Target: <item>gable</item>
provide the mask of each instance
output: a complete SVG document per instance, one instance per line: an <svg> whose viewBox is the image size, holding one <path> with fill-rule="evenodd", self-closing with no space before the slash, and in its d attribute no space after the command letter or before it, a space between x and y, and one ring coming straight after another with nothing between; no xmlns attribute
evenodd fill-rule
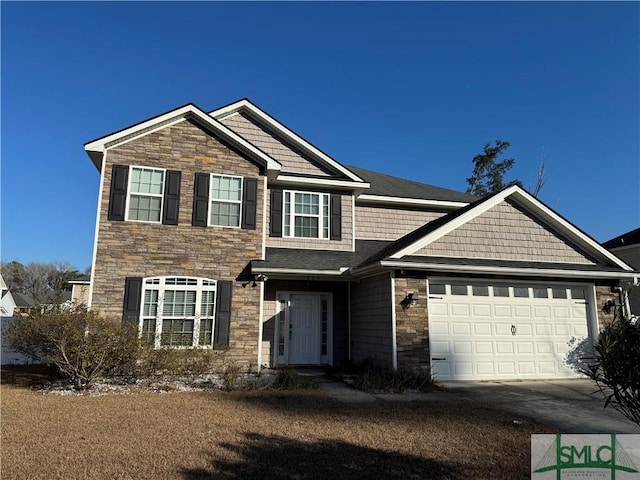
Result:
<svg viewBox="0 0 640 480"><path fill-rule="evenodd" d="M413 255L426 256L472 258L542 262L585 264L595 264L592 260L543 223L527 213L513 202L507 199L499 203L490 209L465 223L426 246L414 252Z"/></svg>
<svg viewBox="0 0 640 480"><path fill-rule="evenodd" d="M293 146L246 115L241 113L237 113L219 120L220 122L240 135L248 141L262 150L281 164L283 173L294 173L308 175L327 177L331 177L336 176L329 169L324 168L308 156L303 155L302 152L298 152Z"/></svg>

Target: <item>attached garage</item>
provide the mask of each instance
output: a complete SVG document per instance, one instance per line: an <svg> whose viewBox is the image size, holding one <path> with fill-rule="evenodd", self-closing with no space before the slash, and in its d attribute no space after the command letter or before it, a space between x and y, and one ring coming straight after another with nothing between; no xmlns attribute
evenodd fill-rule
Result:
<svg viewBox="0 0 640 480"><path fill-rule="evenodd" d="M545 284L520 282L466 281L431 278L428 282L428 317L431 364L434 375L441 380L478 380L544 378L567 378L579 375L565 360L571 346L586 338L595 327L596 320L590 320L587 305L593 291L593 284Z"/></svg>

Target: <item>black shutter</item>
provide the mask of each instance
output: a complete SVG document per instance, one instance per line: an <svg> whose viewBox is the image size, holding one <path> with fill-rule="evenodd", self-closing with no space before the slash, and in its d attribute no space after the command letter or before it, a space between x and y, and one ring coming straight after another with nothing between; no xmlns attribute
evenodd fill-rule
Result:
<svg viewBox="0 0 640 480"><path fill-rule="evenodd" d="M330 240L335 240L339 241L342 239L341 232L342 217L341 216L341 195L337 194L330 194Z"/></svg>
<svg viewBox="0 0 640 480"><path fill-rule="evenodd" d="M241 226L243 229L247 229L256 230L257 205L257 179L253 178L245 178L243 185L242 223Z"/></svg>
<svg viewBox="0 0 640 480"><path fill-rule="evenodd" d="M195 173L194 190L194 194L192 218L192 226L201 226L206 227L208 223L209 188L209 183L210 175L202 173Z"/></svg>
<svg viewBox="0 0 640 480"><path fill-rule="evenodd" d="M229 281L217 281L216 308L216 312L214 334L214 345L229 345L229 336L231 313L231 306L233 282Z"/></svg>
<svg viewBox="0 0 640 480"><path fill-rule="evenodd" d="M283 191L279 189L271 189L270 206L270 237L282 237L283 211Z"/></svg>
<svg viewBox="0 0 640 480"><path fill-rule="evenodd" d="M140 311L142 287L142 277L127 277L125 280L125 289L123 311L123 323L138 325L140 315Z"/></svg>
<svg viewBox="0 0 640 480"><path fill-rule="evenodd" d="M109 200L108 216L108 220L121 221L125 221L125 212L127 192L129 167L125 165L113 165L112 172Z"/></svg>
<svg viewBox="0 0 640 480"><path fill-rule="evenodd" d="M181 175L180 171L167 170L165 177L165 183L163 204L163 214L162 223L166 225L178 225L179 205Z"/></svg>

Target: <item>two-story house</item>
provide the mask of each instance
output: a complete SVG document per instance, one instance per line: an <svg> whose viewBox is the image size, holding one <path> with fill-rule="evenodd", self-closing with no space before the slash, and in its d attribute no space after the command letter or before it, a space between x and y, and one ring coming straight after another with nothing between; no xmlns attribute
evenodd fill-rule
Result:
<svg viewBox="0 0 640 480"><path fill-rule="evenodd" d="M224 348L230 357L254 367L288 365L337 365L369 358L386 367L429 366L441 379L548 378L575 375L564 361L569 341L597 336L602 298L616 294L614 288L622 281L632 280L638 273L546 205L515 185L481 200L461 193L343 165L245 99L207 113L192 103L87 143L84 147L101 175L89 304L109 317L138 325L141 336L159 348Z"/></svg>

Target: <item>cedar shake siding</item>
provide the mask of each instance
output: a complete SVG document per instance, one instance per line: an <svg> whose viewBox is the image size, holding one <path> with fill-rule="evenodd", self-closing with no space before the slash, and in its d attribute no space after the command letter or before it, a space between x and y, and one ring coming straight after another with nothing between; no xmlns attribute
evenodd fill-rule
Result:
<svg viewBox="0 0 640 480"><path fill-rule="evenodd" d="M384 240L394 241L412 231L444 215L444 213L440 212L408 209L388 208L369 206L365 206L356 204L355 213L356 220L355 233L357 239Z"/></svg>
<svg viewBox="0 0 640 480"><path fill-rule="evenodd" d="M585 264L595 264L591 260L578 251L572 246L553 233L550 229L526 213L510 201L503 201L488 211L469 221L435 241L414 253L416 255L525 261Z"/></svg>
<svg viewBox="0 0 640 480"><path fill-rule="evenodd" d="M267 247L325 250L353 251L354 244L353 233L353 197L347 193L340 193L340 207L341 225L340 240L309 238L298 238L279 236L267 235L266 242ZM308 191L314 193L333 193L328 191L304 190L301 188L288 188L284 187L283 190L302 191ZM267 195L267 211L271 213L271 188ZM271 220L271 215L268 215L266 221L270 223L267 226L267 232L272 231ZM331 228L330 237L334 235L334 228ZM282 235L282 227L279 234ZM281 215L278 219L282 221Z"/></svg>
<svg viewBox="0 0 640 480"><path fill-rule="evenodd" d="M266 128L262 126L254 120L240 113L236 113L219 121L262 150L276 160L282 165L282 171L286 173L291 173L325 177L331 176L331 173L317 165L307 156L300 152L296 151L295 147L288 144L283 138L278 138Z"/></svg>
<svg viewBox="0 0 640 480"><path fill-rule="evenodd" d="M398 368L409 367L430 367L429 337L426 282L425 278L395 278L396 331ZM404 308L401 303L410 291L418 295L418 302Z"/></svg>
<svg viewBox="0 0 640 480"><path fill-rule="evenodd" d="M193 226L194 182L197 174L222 174L242 176L246 180L259 180L255 183L257 199L261 199L264 192L259 167L189 121L185 121L109 149L105 157L104 184L100 206L92 301L92 307L116 321L122 320L126 277L179 276L192 276L232 282L232 300L228 358L255 365L257 358L257 343L260 312L260 289L242 288L238 278L251 260L261 257L263 222L262 200L256 202L255 228L209 227ZM111 178L114 165L123 165L162 168L180 172L180 179L178 198L173 199L177 206L176 225L108 220Z"/></svg>
<svg viewBox="0 0 640 480"><path fill-rule="evenodd" d="M387 272L374 277L365 278L351 285L351 350L352 360L356 362L372 360L376 364L382 367L393 368L392 331L392 305L391 278Z"/></svg>
<svg viewBox="0 0 640 480"><path fill-rule="evenodd" d="M332 348L333 353L332 366L341 367L348 359L348 344L349 328L348 324L349 314L349 286L347 282L304 281L293 280L269 280L265 285L265 296L263 306L263 325L261 365L271 367L275 366L274 361L274 354L277 348L277 341L275 337L277 316L277 292L304 293L313 293L332 294L332 324L333 339Z"/></svg>

